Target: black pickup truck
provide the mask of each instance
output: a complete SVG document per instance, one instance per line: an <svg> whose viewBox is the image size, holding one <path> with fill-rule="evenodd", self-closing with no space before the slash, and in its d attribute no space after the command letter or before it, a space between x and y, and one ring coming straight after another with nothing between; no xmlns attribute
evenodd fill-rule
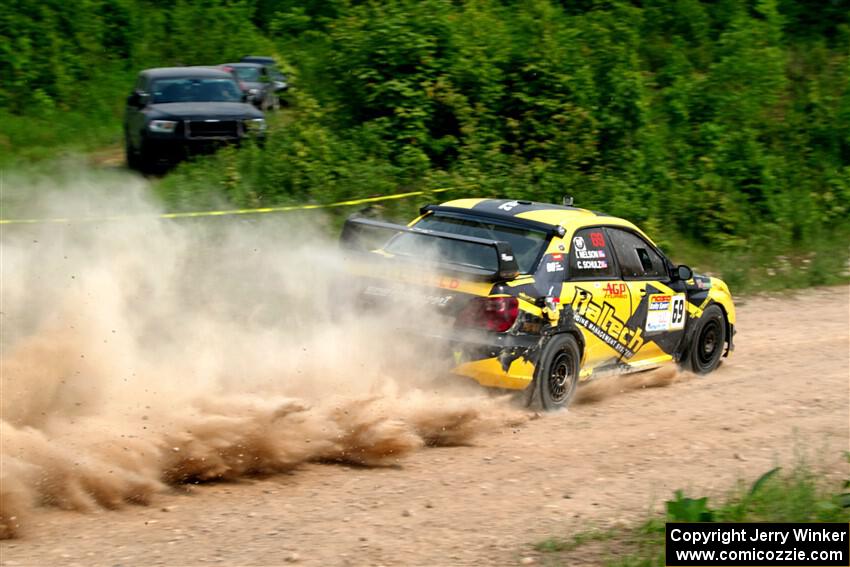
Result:
<svg viewBox="0 0 850 567"><path fill-rule="evenodd" d="M224 70L205 67L148 68L140 73L132 93L127 100L124 126L127 163L130 168L147 172L163 162L176 162L189 154L212 149L227 143L238 143L247 138L252 138L260 142L265 138L266 123L262 112L247 102L233 76Z"/></svg>

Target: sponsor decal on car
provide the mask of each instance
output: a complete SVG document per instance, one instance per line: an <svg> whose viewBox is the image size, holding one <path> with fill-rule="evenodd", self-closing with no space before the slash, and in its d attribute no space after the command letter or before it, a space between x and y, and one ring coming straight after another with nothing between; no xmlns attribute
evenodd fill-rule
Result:
<svg viewBox="0 0 850 567"><path fill-rule="evenodd" d="M614 307L604 300L601 305L593 301L590 292L577 287L577 293L572 303L575 321L611 347L619 354L625 358L631 358L644 344L641 328L629 328L626 323L616 316Z"/></svg>
<svg viewBox="0 0 850 567"><path fill-rule="evenodd" d="M603 249L599 249L605 247L604 235L600 232L595 232L589 234L593 248L597 249L591 249L588 245L583 236L577 236L573 238L573 254L576 259L576 268L580 270L599 270L608 268L607 257L607 252Z"/></svg>
<svg viewBox="0 0 850 567"><path fill-rule="evenodd" d="M452 300L454 296L448 295L436 295L423 292L413 292L403 287L386 287L370 285L363 291L364 295L377 297L388 298L400 301L410 302L440 307L446 307Z"/></svg>
<svg viewBox="0 0 850 567"><path fill-rule="evenodd" d="M552 262L546 262L546 271L550 273L553 272L559 272L564 271L564 266L561 262L556 261Z"/></svg>
<svg viewBox="0 0 850 567"><path fill-rule="evenodd" d="M457 278L438 274L420 273L414 273L407 270L395 268L386 268L381 270L382 276L388 279L402 281L411 284L420 284L425 286L436 287L447 289L456 289L460 287L461 281Z"/></svg>
<svg viewBox="0 0 850 567"><path fill-rule="evenodd" d="M679 330L684 329L686 313L685 303L686 299L684 294L678 294L673 296L671 308L671 321L670 330Z"/></svg>
<svg viewBox="0 0 850 567"><path fill-rule="evenodd" d="M605 250L586 250L576 249L575 252L577 258L589 259L606 258Z"/></svg>
<svg viewBox="0 0 850 567"><path fill-rule="evenodd" d="M579 269L607 269L608 265L606 260L578 260L575 266Z"/></svg>
<svg viewBox="0 0 850 567"><path fill-rule="evenodd" d="M646 322L645 327L647 333L651 333L682 329L684 325L685 298L684 294L651 294L648 298L648 305Z"/></svg>
<svg viewBox="0 0 850 567"><path fill-rule="evenodd" d="M610 282L605 285L604 289L605 293L605 298L623 298L626 296L627 284L623 283L612 283Z"/></svg>
<svg viewBox="0 0 850 567"><path fill-rule="evenodd" d="M519 201L511 201L502 204L498 206L498 209L508 212L512 211L511 210L519 205Z"/></svg>

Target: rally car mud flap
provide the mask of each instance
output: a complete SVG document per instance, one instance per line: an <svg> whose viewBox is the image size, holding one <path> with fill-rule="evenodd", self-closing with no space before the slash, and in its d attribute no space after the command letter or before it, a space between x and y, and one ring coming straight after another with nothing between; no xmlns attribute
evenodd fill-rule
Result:
<svg viewBox="0 0 850 567"><path fill-rule="evenodd" d="M727 347L724 353L724 357L728 357L730 353L734 350L734 337L737 331L734 325L727 322L727 334L728 338Z"/></svg>

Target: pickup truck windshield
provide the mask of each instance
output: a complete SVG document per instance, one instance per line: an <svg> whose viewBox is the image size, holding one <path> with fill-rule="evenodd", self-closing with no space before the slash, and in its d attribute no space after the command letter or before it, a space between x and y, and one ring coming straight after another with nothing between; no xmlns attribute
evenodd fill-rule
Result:
<svg viewBox="0 0 850 567"><path fill-rule="evenodd" d="M238 78L243 81L248 82L260 82L260 72L258 68L254 67L235 67L234 70Z"/></svg>
<svg viewBox="0 0 850 567"><path fill-rule="evenodd" d="M425 217L415 224L413 228L507 242L511 245L521 273L530 273L534 270L536 261L540 258L547 240L546 232L497 224L487 220L477 220L432 214ZM498 261L494 249L459 241L431 238L410 233L401 233L394 237L385 247L385 251L394 254L416 256L434 254L440 261L492 270L498 269Z"/></svg>
<svg viewBox="0 0 850 567"><path fill-rule="evenodd" d="M180 102L241 102L242 98L241 91L234 80L221 78L175 78L155 80L153 84L153 103L158 104Z"/></svg>

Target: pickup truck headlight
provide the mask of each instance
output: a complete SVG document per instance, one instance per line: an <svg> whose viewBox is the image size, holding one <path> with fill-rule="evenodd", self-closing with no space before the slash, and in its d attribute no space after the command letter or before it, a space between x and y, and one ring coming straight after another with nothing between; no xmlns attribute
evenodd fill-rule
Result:
<svg viewBox="0 0 850 567"><path fill-rule="evenodd" d="M266 121L262 118L257 118L255 119L249 119L244 121L245 130L250 133L264 133L266 129Z"/></svg>
<svg viewBox="0 0 850 567"><path fill-rule="evenodd" d="M247 90L250 95L256 95L259 93L259 89L255 88L251 88Z"/></svg>
<svg viewBox="0 0 850 567"><path fill-rule="evenodd" d="M153 120L148 124L148 128L151 132L162 133L174 133L177 123L176 121L162 120Z"/></svg>

